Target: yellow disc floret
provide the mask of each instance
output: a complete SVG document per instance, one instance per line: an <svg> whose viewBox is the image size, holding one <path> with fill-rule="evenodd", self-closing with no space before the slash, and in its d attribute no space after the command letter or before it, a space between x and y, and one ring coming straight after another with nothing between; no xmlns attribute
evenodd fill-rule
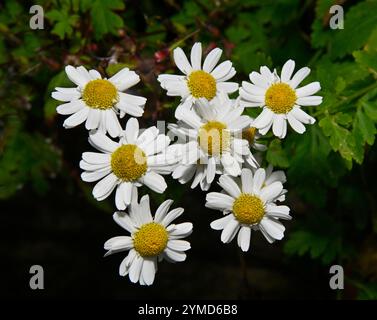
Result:
<svg viewBox="0 0 377 320"><path fill-rule="evenodd" d="M111 167L113 172L116 176L124 181L132 181L136 180L145 174L147 170L147 158L144 152L139 148L135 145L131 144L127 144L121 146L115 150L112 154L111 159Z"/></svg>
<svg viewBox="0 0 377 320"><path fill-rule="evenodd" d="M112 108L114 104L118 102L118 93L116 88L110 81L103 79L96 79L98 80L93 80L87 83L83 91L82 97L86 104L87 105L92 108L105 110L106 109Z"/></svg>
<svg viewBox="0 0 377 320"><path fill-rule="evenodd" d="M257 132L255 127L251 127L246 129L242 132L242 138L248 141L250 143L248 144L253 144L255 139L255 136Z"/></svg>
<svg viewBox="0 0 377 320"><path fill-rule="evenodd" d="M230 133L227 129L226 124L216 121L209 121L200 128L199 131L198 141L201 148L209 155L219 155L230 148Z"/></svg>
<svg viewBox="0 0 377 320"><path fill-rule="evenodd" d="M198 98L205 98L209 100L213 99L216 95L216 81L212 75L202 70L194 71L188 76L187 84L191 93L193 97Z"/></svg>
<svg viewBox="0 0 377 320"><path fill-rule="evenodd" d="M260 222L263 217L265 212L264 207L262 200L258 197L254 195L243 193L241 193L239 197L234 201L233 206L233 212L238 221L244 224L255 224Z"/></svg>
<svg viewBox="0 0 377 320"><path fill-rule="evenodd" d="M293 107L296 102L297 98L295 91L286 83L275 83L269 87L265 94L265 105L275 113L280 114L284 114L289 112Z"/></svg>
<svg viewBox="0 0 377 320"><path fill-rule="evenodd" d="M168 233L165 227L160 224L153 222L142 225L141 227L134 235L133 241L135 250L143 257L151 257L156 256L163 252L167 245L168 239Z"/></svg>

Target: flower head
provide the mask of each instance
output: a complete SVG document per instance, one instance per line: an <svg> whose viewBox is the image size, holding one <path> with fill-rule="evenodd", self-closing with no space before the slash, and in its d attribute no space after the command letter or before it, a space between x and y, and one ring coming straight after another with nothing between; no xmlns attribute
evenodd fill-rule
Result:
<svg viewBox="0 0 377 320"><path fill-rule="evenodd" d="M223 193L214 192L208 193L206 199L206 207L223 211L225 216L211 223L211 227L216 230L222 230L221 241L225 243L231 242L238 233L237 239L238 245L243 251L248 251L250 244L251 230L260 230L269 243L283 239L285 227L280 223L278 219L291 219L289 207L275 204L276 200L282 194L283 188L281 181L275 181L266 186L266 173L264 169L259 167L253 175L251 170L246 168L242 170L241 179L234 178L224 175L220 177L219 184L223 189Z"/></svg>
<svg viewBox="0 0 377 320"><path fill-rule="evenodd" d="M263 135L267 133L271 127L274 135L280 138L285 138L287 130L287 121L294 130L300 134L306 131L304 124L313 124L316 120L301 109L302 106L315 106L322 103L322 97L313 95L320 90L320 82L313 82L299 88L296 87L309 75L310 69L306 67L301 69L292 77L295 66L294 60L288 60L282 68L281 77L278 76L275 69L272 73L269 68L265 66L260 68L260 73L254 71L249 75L251 83L244 81L240 90L241 104L246 107L262 107L263 111L255 120L252 124Z"/></svg>
<svg viewBox="0 0 377 320"><path fill-rule="evenodd" d="M80 164L80 168L85 170L81 176L84 181L89 182L98 181L93 190L93 195L98 201L103 200L109 196L116 187L115 203L118 209L123 210L130 204L131 198L136 188L145 185L154 191L160 193L164 192L167 187L165 180L160 174L170 174L172 169L171 166L176 163L177 159L175 155L170 152L168 148L170 141L169 137L159 133L157 127L151 127L145 130L139 136L139 126L138 121L134 118L130 118L127 123L126 128L118 142L112 140L102 133L98 132L90 135L89 140L90 144L102 152L84 152Z"/></svg>
<svg viewBox="0 0 377 320"><path fill-rule="evenodd" d="M216 67L223 51L218 48L213 49L207 56L202 66L202 47L201 43L195 43L191 51L191 64L188 60L185 54L181 48L174 49L174 60L177 66L184 75L177 75L163 74L158 77L158 81L161 83L161 87L167 90L169 96L178 96L182 97L181 104L177 107L175 117L180 120L184 114L184 110L191 109L197 99L205 98L210 101L216 97L222 92L228 94L237 91L239 85L234 82L226 82L230 79L237 73L232 66L232 62L228 60L223 62Z"/></svg>
<svg viewBox="0 0 377 320"><path fill-rule="evenodd" d="M143 108L147 98L137 96L122 92L138 83L140 79L136 73L126 68L123 69L109 79L102 78L98 71L94 70L86 70L82 65L76 68L72 66L66 66L65 70L68 77L78 87L72 88L55 88L56 91L52 92L52 97L57 100L65 102L57 107L57 113L64 115L72 115L64 121L63 126L66 128L72 128L84 122L86 129L91 130L97 129L105 135L107 131L112 137L118 137L122 130L117 117L118 113L122 117L127 113L138 118L144 112Z"/></svg>
<svg viewBox="0 0 377 320"><path fill-rule="evenodd" d="M180 262L186 259L185 251L190 250L190 243L182 239L190 235L193 227L189 222L177 224L170 224L183 213L184 208L178 208L168 211L174 200L167 200L160 205L153 218L150 207L149 198L148 194L141 198L140 203L137 203L137 195L134 195L130 206L127 213L123 212L118 212L114 213L113 217L116 223L130 233L130 236L118 236L110 239L104 244L104 248L108 251L105 256L124 251L129 251L128 255L124 258L119 268L119 275L124 276L129 275L131 282L135 283L139 282L142 285L149 285L153 284L157 268L157 262L165 259L172 262Z"/></svg>
<svg viewBox="0 0 377 320"><path fill-rule="evenodd" d="M182 159L173 172L173 178L178 179L181 183L185 183L193 178L192 189L199 184L203 190L208 190L216 175L224 173L233 176L238 176L241 172L241 166L244 161L244 156L247 156L250 162L257 166L257 163L250 151L248 142L242 138L242 130L250 125L250 117L242 115L244 107L234 106L233 102L228 98L221 99L217 98L209 102L205 99L197 99L195 110L187 110L178 125L169 125L168 127L173 134L181 138L178 142L181 148Z"/></svg>

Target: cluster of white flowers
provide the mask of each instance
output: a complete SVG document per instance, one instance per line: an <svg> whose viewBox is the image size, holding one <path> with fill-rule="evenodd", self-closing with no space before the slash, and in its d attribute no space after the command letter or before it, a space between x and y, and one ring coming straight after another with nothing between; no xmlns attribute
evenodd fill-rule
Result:
<svg viewBox="0 0 377 320"><path fill-rule="evenodd" d="M113 216L116 223L129 232L130 236L114 237L105 242L106 255L129 250L119 269L120 276L129 275L130 281L144 285L152 285L157 269L157 261L164 259L175 263L186 260L185 251L190 250L190 243L182 239L190 235L193 227L191 223L171 224L184 212L183 207L170 210L173 200L164 201L152 216L148 194L138 199L138 187L144 185L155 192L162 193L167 189L167 185L163 176L170 174L182 184L191 181L191 188L199 187L206 192L219 174L218 183L223 191L207 193L205 207L223 211L223 217L210 223L213 229L222 230L221 241L227 244L237 236L238 246L244 251L249 251L251 230L260 230L269 243L283 238L285 229L280 220L291 219L289 207L276 203L284 201L286 190L282 187L286 179L283 171L273 171L273 167L262 168L253 153L266 150L266 146L257 141L272 128L273 135L284 139L287 131L287 121L295 132L302 133L306 130L304 124L313 124L316 120L302 110L300 106L319 105L323 98L312 95L321 89L317 81L297 89L300 82L311 72L306 66L293 75L295 64L292 60L285 62L280 78L277 73L264 66L249 75L251 83L243 81L240 90L237 83L228 81L237 73L229 60L217 65L223 52L218 47L210 51L202 64L202 43L194 43L189 61L181 48L174 49L174 62L183 75L162 74L158 76L158 80L169 96L180 96L181 101L175 112L177 123L168 125L169 131L167 136L155 126L142 130L136 118L142 116L146 99L124 92L139 82L140 78L134 71L124 68L109 79L104 78L95 70L87 70L83 67L66 66L67 77L77 86L73 88L56 88L51 97L64 102L56 109L59 114L70 115L64 122L64 128L72 128L83 123L89 132L89 143L99 152L83 152L80 164L83 181L96 183L93 189L93 197L100 202L110 196L115 188L115 204L118 211ZM262 107L262 111L256 119L243 115L245 107ZM127 113L131 116L123 130L119 122ZM231 99L228 95L240 91L238 99ZM175 143L170 144L173 137L178 139ZM117 140L110 139L106 133Z"/></svg>

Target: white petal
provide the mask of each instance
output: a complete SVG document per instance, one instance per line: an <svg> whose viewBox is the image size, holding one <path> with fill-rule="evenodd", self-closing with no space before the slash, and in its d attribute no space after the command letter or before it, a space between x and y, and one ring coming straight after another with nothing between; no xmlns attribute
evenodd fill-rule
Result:
<svg viewBox="0 0 377 320"><path fill-rule="evenodd" d="M100 151L106 152L107 153L111 153L116 150L119 146L116 142L112 141L112 140L102 133L96 132L98 133L90 134L89 136L89 140L90 144Z"/></svg>
<svg viewBox="0 0 377 320"><path fill-rule="evenodd" d="M153 220L151 213L150 206L149 195L144 195L141 199L140 201L139 214L140 221L142 224L146 224L152 222Z"/></svg>
<svg viewBox="0 0 377 320"><path fill-rule="evenodd" d="M78 71L73 66L69 65L65 67L65 71L69 79L73 82L79 86L83 88L87 83L88 82L86 78Z"/></svg>
<svg viewBox="0 0 377 320"><path fill-rule="evenodd" d="M84 107L77 112L73 114L64 121L63 126L68 129L71 128L72 128L86 121L89 112L89 108L88 107Z"/></svg>
<svg viewBox="0 0 377 320"><path fill-rule="evenodd" d="M281 76L281 81L283 82L287 82L290 80L294 70L295 66L295 62L292 60L288 60L283 66Z"/></svg>
<svg viewBox="0 0 377 320"><path fill-rule="evenodd" d="M56 112L62 115L67 115L75 113L82 109L86 107L86 106L83 100L76 100L71 102L59 105L56 110L58 111Z"/></svg>
<svg viewBox="0 0 377 320"><path fill-rule="evenodd" d="M218 184L231 196L234 198L237 198L240 194L241 192L238 186L232 178L228 176L224 175L222 175L219 179L219 180Z"/></svg>
<svg viewBox="0 0 377 320"><path fill-rule="evenodd" d="M281 240L284 236L284 232L285 228L280 222L267 218L263 218L261 222L260 221L261 228L262 228L273 238L277 240Z"/></svg>
<svg viewBox="0 0 377 320"><path fill-rule="evenodd" d="M266 108L264 108L261 114L259 114L257 118L254 120L252 125L257 128L260 129L261 129L267 126L272 120L274 116L274 114L270 109Z"/></svg>
<svg viewBox="0 0 377 320"><path fill-rule="evenodd" d="M174 225L174 228L170 231L169 232L169 237L172 238L183 238L188 236L192 233L193 225L192 223L186 222L187 223L183 223Z"/></svg>
<svg viewBox="0 0 377 320"><path fill-rule="evenodd" d="M321 89L320 84L319 82L312 82L303 87L296 89L296 94L299 98L308 96L312 95L316 93Z"/></svg>
<svg viewBox="0 0 377 320"><path fill-rule="evenodd" d="M233 206L234 200L235 199L230 196L222 193L215 192L211 192L206 195L206 202L205 206L213 209L224 210L230 210Z"/></svg>
<svg viewBox="0 0 377 320"><path fill-rule="evenodd" d="M100 112L101 114L101 110L97 109L90 109L89 112L85 125L86 129L89 130L96 129L98 128L101 117Z"/></svg>
<svg viewBox="0 0 377 320"><path fill-rule="evenodd" d="M276 205L268 204L266 207L266 212L267 216L270 216L274 218L279 218L287 220L289 220L293 218L289 215L290 209L288 206L282 205L278 206Z"/></svg>
<svg viewBox="0 0 377 320"><path fill-rule="evenodd" d="M101 179L107 175L111 172L111 168L109 167L108 167L101 170L93 171L86 171L81 174L81 179L86 182L92 182L97 181Z"/></svg>
<svg viewBox="0 0 377 320"><path fill-rule="evenodd" d="M118 178L112 173L110 174L97 183L93 189L93 195L95 199L101 198L115 188L116 183Z"/></svg>
<svg viewBox="0 0 377 320"><path fill-rule="evenodd" d="M170 249L168 248L167 247L164 251L164 253L168 258L174 262L181 262L185 260L186 258L186 254L182 252L178 252Z"/></svg>
<svg viewBox="0 0 377 320"><path fill-rule="evenodd" d="M135 144L136 141L139 134L139 125L138 120L134 118L130 118L127 123L126 126L125 132L128 145L129 144Z"/></svg>
<svg viewBox="0 0 377 320"><path fill-rule="evenodd" d="M236 176L240 175L241 171L241 169L239 164L235 158L228 153L224 153L221 158L221 162L224 168L225 172L226 173L232 176Z"/></svg>
<svg viewBox="0 0 377 320"><path fill-rule="evenodd" d="M217 84L217 90L222 91L228 94L232 93L238 90L238 84L234 82L220 82L218 83Z"/></svg>
<svg viewBox="0 0 377 320"><path fill-rule="evenodd" d="M304 67L297 71L297 72L289 82L290 86L294 89L309 75L310 71L310 69L306 67Z"/></svg>
<svg viewBox="0 0 377 320"><path fill-rule="evenodd" d="M231 61L227 60L218 65L211 73L211 74L216 80L220 78L225 76L231 69L232 68L232 64Z"/></svg>
<svg viewBox="0 0 377 320"><path fill-rule="evenodd" d="M287 119L291 127L297 132L301 134L305 132L306 129L304 125L299 121L290 113L287 114Z"/></svg>
<svg viewBox="0 0 377 320"><path fill-rule="evenodd" d="M146 285L152 285L154 281L156 270L156 258L144 258L143 264L142 267L141 275Z"/></svg>
<svg viewBox="0 0 377 320"><path fill-rule="evenodd" d="M106 113L106 127L108 132L111 137L117 137L121 135L122 129L120 125L119 121L114 111L112 110L107 110Z"/></svg>
<svg viewBox="0 0 377 320"><path fill-rule="evenodd" d="M213 221L210 225L212 229L217 230L223 230L230 221L231 220L235 219L234 218L233 214L229 214L219 219Z"/></svg>
<svg viewBox="0 0 377 320"><path fill-rule="evenodd" d="M202 48L202 46L200 42L198 42L194 44L191 50L191 63L193 70L197 70L201 69Z"/></svg>
<svg viewBox="0 0 377 320"><path fill-rule="evenodd" d="M184 240L169 240L167 246L167 247L171 249L179 252L180 251L186 251L190 249L191 247L189 242Z"/></svg>
<svg viewBox="0 0 377 320"><path fill-rule="evenodd" d="M254 71L249 75L249 77L251 82L256 85L262 88L268 88L269 84L269 83L268 79L267 79L260 74Z"/></svg>
<svg viewBox="0 0 377 320"><path fill-rule="evenodd" d="M272 129L274 135L280 138L282 138L284 137L283 132L284 134L284 124L286 121L285 116L282 114L275 114L274 117Z"/></svg>
<svg viewBox="0 0 377 320"><path fill-rule="evenodd" d="M316 106L321 104L323 99L321 96L308 96L306 97L298 98L296 102L298 105L305 106Z"/></svg>
<svg viewBox="0 0 377 320"><path fill-rule="evenodd" d="M124 213L125 212L116 212L113 214L113 218L116 223L123 228L132 234L133 233L137 231L135 223L131 219L129 215Z"/></svg>
<svg viewBox="0 0 377 320"><path fill-rule="evenodd" d="M169 210L171 205L172 205L173 201L174 200L166 200L159 206L156 212L154 219L154 221L158 223L161 222L166 215Z"/></svg>
<svg viewBox="0 0 377 320"><path fill-rule="evenodd" d="M177 218L183 214L184 210L183 208L175 208L166 215L163 219L161 223L163 225L166 227L173 221Z"/></svg>
<svg viewBox="0 0 377 320"><path fill-rule="evenodd" d="M181 48L179 47L175 49L174 50L173 55L176 66L181 70L181 72L187 75L192 72L192 67L191 67L185 54Z"/></svg>
<svg viewBox="0 0 377 320"><path fill-rule="evenodd" d="M221 241L224 243L228 243L232 241L237 233L237 230L238 232L240 226L238 221L235 219L231 219L225 227L222 232L221 237Z"/></svg>
<svg viewBox="0 0 377 320"><path fill-rule="evenodd" d="M294 115L295 118L299 121L305 124L311 124L315 123L315 119L309 115L307 113L297 106L296 106L291 110L290 114Z"/></svg>
<svg viewBox="0 0 377 320"><path fill-rule="evenodd" d="M82 155L82 159L91 164L110 164L111 158L112 157L108 154L99 153L95 152L84 152Z"/></svg>
<svg viewBox="0 0 377 320"><path fill-rule="evenodd" d="M129 277L131 282L136 283L139 281L141 273L143 263L144 259L142 257L138 256L137 256L132 263L129 270Z"/></svg>
<svg viewBox="0 0 377 320"><path fill-rule="evenodd" d="M251 231L250 227L241 227L241 228L238 234L238 240L237 238L238 246L243 250L241 251L246 252L249 250L250 244Z"/></svg>
<svg viewBox="0 0 377 320"><path fill-rule="evenodd" d="M263 201L266 202L270 201L276 198L281 192L283 188L283 186L281 182L277 181L261 189L260 196Z"/></svg>
<svg viewBox="0 0 377 320"><path fill-rule="evenodd" d="M266 177L265 170L262 168L258 168L260 169L257 169L254 175L253 186L253 193L258 195L264 182Z"/></svg>
<svg viewBox="0 0 377 320"><path fill-rule="evenodd" d="M222 52L222 50L218 48L214 48L207 56L204 62L203 66L203 70L209 73L211 72L218 62L221 56Z"/></svg>
<svg viewBox="0 0 377 320"><path fill-rule="evenodd" d="M216 159L214 157L210 157L208 161L207 170L207 172L206 179L208 183L212 183L214 179L216 171Z"/></svg>
<svg viewBox="0 0 377 320"><path fill-rule="evenodd" d="M152 190L158 193L162 193L166 190L167 186L167 185L164 179L161 175L156 173L152 171L148 171L142 178L142 182Z"/></svg>
<svg viewBox="0 0 377 320"><path fill-rule="evenodd" d="M241 173L242 188L242 192L245 193L252 194L253 192L253 177L252 173L250 169L244 168Z"/></svg>
<svg viewBox="0 0 377 320"><path fill-rule="evenodd" d="M140 78L134 71L130 71L128 68L124 68L110 78L108 80L114 84L116 88L120 91L123 91L133 86L139 82Z"/></svg>

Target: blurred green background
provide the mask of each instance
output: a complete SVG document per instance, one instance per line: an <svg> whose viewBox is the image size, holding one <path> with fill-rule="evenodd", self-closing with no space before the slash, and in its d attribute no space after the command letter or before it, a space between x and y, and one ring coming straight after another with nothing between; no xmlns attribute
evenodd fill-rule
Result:
<svg viewBox="0 0 377 320"><path fill-rule="evenodd" d="M377 229L376 180L377 150L375 144L377 113L377 1L293 0L271 1L244 0L134 1L104 0L16 1L6 0L0 3L0 251L6 276L0 292L3 297L144 298L254 298L377 299ZM103 259L103 244L108 238L125 233L111 219L114 208L113 197L103 202L94 201L91 194L93 185L81 182L79 165L82 152L91 150L84 125L68 131L62 128L63 117L56 114L57 102L49 97L54 86L70 86L63 70L69 64L95 68L108 77L124 66L135 69L142 79L135 92L148 98L144 115L140 121L143 126L155 125L157 120L173 121L174 108L179 101L165 95L155 78L161 73L177 72L171 58L172 49L180 45L188 53L194 41L201 41L207 52L216 45L224 50L223 58L232 59L237 71L236 79L239 83L262 64L279 69L288 58L294 59L298 68L307 65L313 70L307 82L320 80L324 101L321 106L305 108L318 121L301 136L291 130L283 141L268 135L263 141L269 146L263 165L270 163L287 173L288 202L294 219L287 223L286 237L281 242L270 245L256 233L252 240L251 250L242 256L234 241L228 245L221 244L219 232L210 229L209 222L220 216L218 212L204 209L205 193L182 186L168 177L168 191L163 195L151 194L154 208L165 198L175 198L175 205L186 209L181 221L193 221L194 233L189 237L192 245L186 262L177 264L161 263L154 285L148 288L137 286L118 276L118 267L124 255L120 254ZM343 265L345 273L345 290L335 292L329 288L329 267L334 264ZM29 288L29 267L34 264L43 265L45 272L45 290L33 291ZM344 29L331 30L329 8L340 3L345 11ZM34 4L42 5L45 17L43 30L31 30L29 9Z"/></svg>

